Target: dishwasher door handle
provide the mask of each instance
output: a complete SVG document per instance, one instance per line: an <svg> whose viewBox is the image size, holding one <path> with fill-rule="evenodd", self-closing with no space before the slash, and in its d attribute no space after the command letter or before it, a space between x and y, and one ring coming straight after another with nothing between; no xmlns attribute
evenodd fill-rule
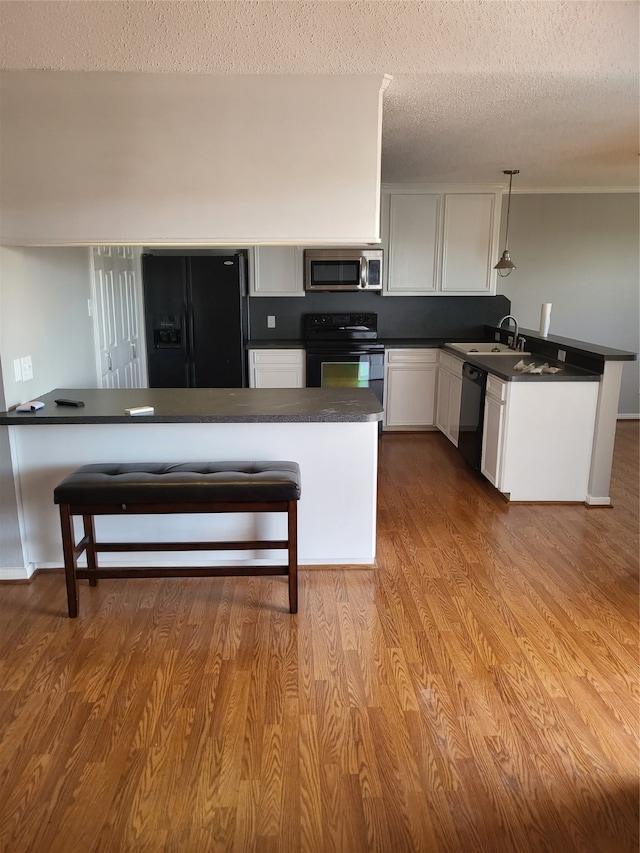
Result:
<svg viewBox="0 0 640 853"><path fill-rule="evenodd" d="M481 383L486 373L485 371L481 370L466 362L463 364L462 373L463 377L477 383Z"/></svg>

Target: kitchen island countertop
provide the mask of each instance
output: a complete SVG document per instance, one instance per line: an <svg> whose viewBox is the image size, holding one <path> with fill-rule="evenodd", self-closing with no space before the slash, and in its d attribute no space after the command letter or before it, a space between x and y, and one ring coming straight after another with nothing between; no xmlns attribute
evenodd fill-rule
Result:
<svg viewBox="0 0 640 853"><path fill-rule="evenodd" d="M190 389L156 388L152 389L56 389L37 398L46 404L36 412L21 413L14 410L0 413L0 425L59 424L217 423L352 423L382 420L383 410L376 397L370 390L361 388L241 389ZM138 406L153 406L153 415L127 415L124 409ZM82 400L85 405L79 408L56 405L55 400L60 398Z"/></svg>

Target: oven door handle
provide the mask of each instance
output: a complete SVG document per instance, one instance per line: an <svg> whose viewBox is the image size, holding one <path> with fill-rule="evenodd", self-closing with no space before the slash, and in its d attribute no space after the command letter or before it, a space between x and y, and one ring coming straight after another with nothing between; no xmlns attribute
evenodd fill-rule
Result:
<svg viewBox="0 0 640 853"><path fill-rule="evenodd" d="M336 357L343 359L347 357L360 357L365 356L380 355L384 354L384 348L382 347L368 349L364 348L356 349L346 346L342 349L330 350L315 350L307 347L307 356L323 359L330 359Z"/></svg>

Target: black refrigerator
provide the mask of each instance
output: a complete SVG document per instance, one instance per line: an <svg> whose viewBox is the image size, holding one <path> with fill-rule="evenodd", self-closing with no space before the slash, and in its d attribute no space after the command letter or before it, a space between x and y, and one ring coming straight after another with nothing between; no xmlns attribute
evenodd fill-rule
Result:
<svg viewBox="0 0 640 853"><path fill-rule="evenodd" d="M149 387L246 387L245 346L248 323L246 291L245 258L243 254L224 255L169 255L144 253L142 257L143 290L148 362Z"/></svg>

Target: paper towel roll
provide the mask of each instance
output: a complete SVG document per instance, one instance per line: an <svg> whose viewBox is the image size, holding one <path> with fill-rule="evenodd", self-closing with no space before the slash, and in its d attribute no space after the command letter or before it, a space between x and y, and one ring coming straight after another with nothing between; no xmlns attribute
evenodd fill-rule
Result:
<svg viewBox="0 0 640 853"><path fill-rule="evenodd" d="M548 336L550 325L550 319L551 313L552 303L543 303L541 307L540 326L540 335L544 337Z"/></svg>

